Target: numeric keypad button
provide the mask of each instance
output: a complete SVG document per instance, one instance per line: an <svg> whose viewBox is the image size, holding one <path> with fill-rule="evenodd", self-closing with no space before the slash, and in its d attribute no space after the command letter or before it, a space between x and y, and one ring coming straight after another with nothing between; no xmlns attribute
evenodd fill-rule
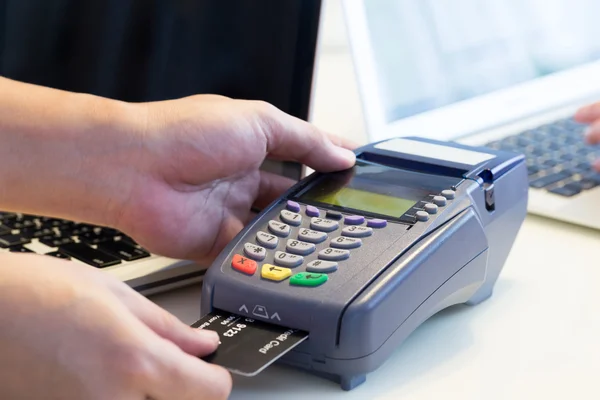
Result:
<svg viewBox="0 0 600 400"><path fill-rule="evenodd" d="M322 273L326 273L335 272L338 268L338 263L333 261L315 260L307 264L306 270L309 272Z"/></svg>
<svg viewBox="0 0 600 400"><path fill-rule="evenodd" d="M305 256L314 252L316 248L315 244L291 239L287 241L286 250L287 252L300 255Z"/></svg>
<svg viewBox="0 0 600 400"><path fill-rule="evenodd" d="M265 259L266 255L266 249L263 247L250 243L246 243L244 246L244 252L248 257L257 261L261 261Z"/></svg>
<svg viewBox="0 0 600 400"><path fill-rule="evenodd" d="M357 238L347 237L342 236L335 238L330 242L330 246L335 248L346 249L352 249L360 247L362 243L361 239Z"/></svg>
<svg viewBox="0 0 600 400"><path fill-rule="evenodd" d="M291 229L289 225L278 221L272 220L268 222L268 228L270 232L280 237L286 237L290 235L291 231Z"/></svg>
<svg viewBox="0 0 600 400"><path fill-rule="evenodd" d="M298 233L298 239L306 242L315 243L320 243L326 240L327 238L327 233L313 230L309 229L300 229Z"/></svg>
<svg viewBox="0 0 600 400"><path fill-rule="evenodd" d="M257 243L267 248L272 249L276 248L279 240L275 235L270 234L260 231L259 230L256 237Z"/></svg>
<svg viewBox="0 0 600 400"><path fill-rule="evenodd" d="M373 229L369 227L361 226L349 226L342 229L342 235L346 236L347 237L367 237L372 235L373 231Z"/></svg>
<svg viewBox="0 0 600 400"><path fill-rule="evenodd" d="M331 248L332 247L321 250L318 254L318 258L323 260L332 261L340 261L349 258L350 254L350 250Z"/></svg>
<svg viewBox="0 0 600 400"><path fill-rule="evenodd" d="M288 253L280 251L276 251L274 258L274 262L279 265L291 268L297 267L303 263L304 259L302 256Z"/></svg>
<svg viewBox="0 0 600 400"><path fill-rule="evenodd" d="M296 226L300 225L302 221L302 217L300 214L296 213L286 210L282 210L280 214L280 217L282 221L290 225Z"/></svg>
<svg viewBox="0 0 600 400"><path fill-rule="evenodd" d="M336 230L339 226L339 222L334 220L325 219L319 218L312 218L310 224L311 229L312 229L325 232L331 232Z"/></svg>

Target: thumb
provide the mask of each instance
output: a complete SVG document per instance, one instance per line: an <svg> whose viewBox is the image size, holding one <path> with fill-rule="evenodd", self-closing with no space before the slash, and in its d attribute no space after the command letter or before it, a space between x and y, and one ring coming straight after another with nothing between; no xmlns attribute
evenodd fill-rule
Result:
<svg viewBox="0 0 600 400"><path fill-rule="evenodd" d="M159 336L174 343L184 352L194 356L203 356L211 353L215 351L219 344L219 337L217 333L213 331L193 328L185 324L175 316L141 295L135 292L124 301L131 312Z"/></svg>
<svg viewBox="0 0 600 400"><path fill-rule="evenodd" d="M259 108L257 113L260 117L261 132L265 136L268 157L277 160L295 161L306 165L318 171L325 172L342 170L353 167L355 161L355 154L350 150L359 146L342 137L328 134L323 132L313 125L283 112L275 107L268 105Z"/></svg>

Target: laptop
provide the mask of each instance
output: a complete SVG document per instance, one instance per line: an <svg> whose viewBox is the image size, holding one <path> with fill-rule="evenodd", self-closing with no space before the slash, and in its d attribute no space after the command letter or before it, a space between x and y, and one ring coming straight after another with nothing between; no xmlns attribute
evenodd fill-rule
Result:
<svg viewBox="0 0 600 400"><path fill-rule="evenodd" d="M25 41L29 35L8 31L2 33L8 42L0 52L0 74L16 79L71 90L77 90L130 101L151 101L203 93L220 94L236 98L265 100L292 115L305 120L311 120L315 59L321 10L321 0L305 0L298 2L251 4L241 0L233 3L199 2L189 5L184 22L191 23L178 31L169 25L165 38L148 49L148 55L141 54L143 37L127 42L127 24L119 25L116 14L114 28L124 29L123 41L103 42L101 48L129 43L132 51L108 48L106 56L122 54L119 74L115 74L114 64L88 61L102 58L88 52L91 43L98 39L94 32L82 30L78 34L80 40L67 42L63 36L57 44L60 51L71 53L69 63L55 63L59 57L49 53L46 42L43 52L36 48L38 41ZM0 252L31 252L66 259L81 265L91 265L113 275L144 295L149 295L200 282L208 266L185 260L172 259L151 253L137 244L133 238L113 229L43 216L4 212L0 212ZM261 168L296 180L305 174L302 166L297 163L266 161ZM195 34L197 45L193 54L177 54L183 50L175 46L171 40L179 40L189 33ZM161 71L160 77L138 73L134 67L139 62L150 63L149 71ZM152 25L153 9L138 10L147 13L141 19ZM156 59L156 53L169 51L172 57ZM26 18L45 18L42 14L30 15ZM19 28L18 20L7 29ZM59 23L68 24L73 22L71 18ZM31 65L43 66L37 72ZM160 5L163 11L171 6ZM78 30L84 25L75 22Z"/></svg>
<svg viewBox="0 0 600 400"><path fill-rule="evenodd" d="M572 119L578 107L600 100L600 27L597 20L600 10L600 2L593 0L511 1L439 0L343 0L344 17L355 68L369 142L400 136L418 136L515 151L526 155L530 185L529 213L600 230L600 174L592 170L591 163L600 156L599 146L587 146L583 140L585 127Z"/></svg>

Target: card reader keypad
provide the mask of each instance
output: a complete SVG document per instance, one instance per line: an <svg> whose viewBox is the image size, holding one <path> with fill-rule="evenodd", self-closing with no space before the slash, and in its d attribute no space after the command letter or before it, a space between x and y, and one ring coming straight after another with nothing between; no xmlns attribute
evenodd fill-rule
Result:
<svg viewBox="0 0 600 400"><path fill-rule="evenodd" d="M302 220L302 216L298 213L293 212L288 210L282 210L280 216L282 221L290 225L297 226L301 224Z"/></svg>
<svg viewBox="0 0 600 400"><path fill-rule="evenodd" d="M298 267L303 263L304 259L302 256L281 251L277 251L275 254L274 260L276 264L287 267L292 268Z"/></svg>
<svg viewBox="0 0 600 400"><path fill-rule="evenodd" d="M316 248L315 244L307 242L303 242L298 240L288 239L286 247L287 252L299 255L305 256L310 254L314 252Z"/></svg>
<svg viewBox="0 0 600 400"><path fill-rule="evenodd" d="M331 210L321 210L314 206L288 201L283 209L260 230L256 234L254 243L249 242L244 244L243 255L237 253L232 260L232 268L247 275L253 276L258 272L262 280L280 284L285 281L294 286L317 287L327 282L352 256L352 252L364 246L367 242L376 240L377 231L384 229L388 226L388 220L373 218L366 218L360 215L347 215ZM454 199L454 191L446 190L439 195L432 195L418 208L413 217L417 222L426 222L450 201ZM264 262L262 266L257 265Z"/></svg>
<svg viewBox="0 0 600 400"><path fill-rule="evenodd" d="M331 247L342 249L352 249L360 247L362 244L362 240L358 238L354 238L348 237L340 236L338 237L333 239L330 244Z"/></svg>
<svg viewBox="0 0 600 400"><path fill-rule="evenodd" d="M277 236L260 231L258 231L256 239L258 244L270 249L273 249L277 247L279 240Z"/></svg>
<svg viewBox="0 0 600 400"><path fill-rule="evenodd" d="M324 273L328 273L335 272L338 268L338 263L333 261L315 260L307 264L307 272Z"/></svg>
<svg viewBox="0 0 600 400"><path fill-rule="evenodd" d="M349 258L350 254L349 250L330 248L332 247L321 250L318 255L319 259L333 261L340 261Z"/></svg>
<svg viewBox="0 0 600 400"><path fill-rule="evenodd" d="M298 234L298 239L303 241L317 244L322 242L326 240L328 236L326 232L322 232L309 229L301 229Z"/></svg>
<svg viewBox="0 0 600 400"><path fill-rule="evenodd" d="M268 224L268 230L272 233L280 237L285 237L289 236L291 232L291 228L288 224L273 220L271 220Z"/></svg>
<svg viewBox="0 0 600 400"><path fill-rule="evenodd" d="M275 283L289 280L291 286L317 287L328 281L329 275L343 268L343 262L351 257L351 251L362 246L365 239L373 236L375 230L387 227L387 221L378 219L368 219L359 215L347 215L329 210L320 210L314 206L308 205L304 206L296 202L287 202L286 208L280 211L277 219L269 220L266 227L256 233L255 243L245 243L242 255L236 254L232 260L232 268L247 275L253 275L258 271L261 279ZM269 257L269 253L273 254L272 261ZM304 262L309 255L311 260ZM262 267L257 264L263 262Z"/></svg>
<svg viewBox="0 0 600 400"><path fill-rule="evenodd" d="M338 221L313 217L310 222L310 228L318 231L329 232L336 231L339 227L339 223Z"/></svg>
<svg viewBox="0 0 600 400"><path fill-rule="evenodd" d="M252 259L257 261L261 261L265 259L267 253L265 248L251 243L246 243L244 246L244 251L247 256Z"/></svg>
<svg viewBox="0 0 600 400"><path fill-rule="evenodd" d="M373 233L373 228L362 226L350 226L342 229L342 235L348 237L355 237L359 238L371 236Z"/></svg>

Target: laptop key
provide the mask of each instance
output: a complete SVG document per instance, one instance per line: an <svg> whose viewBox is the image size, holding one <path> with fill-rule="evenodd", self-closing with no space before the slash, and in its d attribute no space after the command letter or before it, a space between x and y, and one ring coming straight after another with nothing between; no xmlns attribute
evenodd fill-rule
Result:
<svg viewBox="0 0 600 400"><path fill-rule="evenodd" d="M55 233L52 229L48 228L40 228L36 227L25 228L20 230L19 233L25 237L30 238L37 238L54 235Z"/></svg>
<svg viewBox="0 0 600 400"><path fill-rule="evenodd" d="M73 243L73 239L67 236L63 236L49 235L51 236L46 236L39 239L40 242L45 245L52 248L59 247L66 244Z"/></svg>
<svg viewBox="0 0 600 400"><path fill-rule="evenodd" d="M122 233L121 233L117 236L120 237L120 241L122 241L128 243L133 246L138 246L137 242L132 238Z"/></svg>
<svg viewBox="0 0 600 400"><path fill-rule="evenodd" d="M59 251L54 251L52 252L46 253L45 255L57 258L69 260L72 258L64 254Z"/></svg>
<svg viewBox="0 0 600 400"><path fill-rule="evenodd" d="M0 225L0 236L10 234L12 231L12 229L6 226Z"/></svg>
<svg viewBox="0 0 600 400"><path fill-rule="evenodd" d="M4 212L0 212L0 221L5 221L18 218L18 215L14 213Z"/></svg>
<svg viewBox="0 0 600 400"><path fill-rule="evenodd" d="M122 241L108 241L99 244L97 248L122 259L126 261L132 261L148 257L150 257L150 253L141 248L135 247L126 242Z"/></svg>
<svg viewBox="0 0 600 400"><path fill-rule="evenodd" d="M60 230L63 236L77 236L81 235L85 233L92 232L94 231L94 227L90 225L84 224L74 224L68 227L60 228Z"/></svg>
<svg viewBox="0 0 600 400"><path fill-rule="evenodd" d="M80 261L98 268L103 268L113 266L121 263L120 259L102 251L93 248L83 243L70 243L58 247L61 253L76 259Z"/></svg>
<svg viewBox="0 0 600 400"><path fill-rule="evenodd" d="M98 233L97 233L93 231L92 232L88 232L82 233L79 237L80 241L81 241L90 245L95 245L110 240L111 238L103 234L102 232Z"/></svg>
<svg viewBox="0 0 600 400"><path fill-rule="evenodd" d="M543 166L548 167L554 167L558 165L558 162L554 159L548 159L542 162L542 164Z"/></svg>
<svg viewBox="0 0 600 400"><path fill-rule="evenodd" d="M3 221L3 224L13 229L20 229L35 228L38 226L35 221L36 220L21 218L18 218L14 219L10 219L6 221Z"/></svg>
<svg viewBox="0 0 600 400"><path fill-rule="evenodd" d="M30 239L26 238L19 234L8 234L10 235L6 235L0 236L0 248L8 248L21 245L30 243L31 241Z"/></svg>
<svg viewBox="0 0 600 400"><path fill-rule="evenodd" d="M528 150L529 154L534 157L538 157L543 156L547 154L547 152L544 148L537 146L535 147L533 147Z"/></svg>
<svg viewBox="0 0 600 400"><path fill-rule="evenodd" d="M34 251L25 247L21 245L17 245L19 246L14 246L9 248L10 253L11 252L26 253L35 253Z"/></svg>
<svg viewBox="0 0 600 400"><path fill-rule="evenodd" d="M563 171L551 174L536 179L530 182L530 186L534 188L543 188L552 184L560 181L566 179L568 179L571 175Z"/></svg>
<svg viewBox="0 0 600 400"><path fill-rule="evenodd" d="M600 173L598 172L592 171L588 171L587 173L583 175L584 179L590 180L600 185Z"/></svg>
<svg viewBox="0 0 600 400"><path fill-rule="evenodd" d="M70 223L67 221L62 220L54 218L42 217L41 219L40 217L41 226L44 228L60 228Z"/></svg>
<svg viewBox="0 0 600 400"><path fill-rule="evenodd" d="M600 182L598 182L592 179L587 179L585 178L580 181L579 182L582 188L582 190L589 190L594 188L599 185L600 185Z"/></svg>
<svg viewBox="0 0 600 400"><path fill-rule="evenodd" d="M571 197L578 194L582 191L582 189L581 185L576 182L572 182L563 186L554 188L550 190L549 191L549 192L567 197Z"/></svg>
<svg viewBox="0 0 600 400"><path fill-rule="evenodd" d="M572 154L568 153L564 153L560 155L560 159L564 161L570 161L574 160L575 156Z"/></svg>

